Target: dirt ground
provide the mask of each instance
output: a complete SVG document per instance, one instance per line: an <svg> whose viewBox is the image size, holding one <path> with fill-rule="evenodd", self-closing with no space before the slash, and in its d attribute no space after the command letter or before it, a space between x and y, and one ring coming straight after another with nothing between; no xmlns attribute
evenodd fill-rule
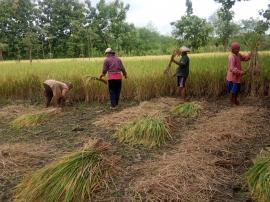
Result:
<svg viewBox="0 0 270 202"><path fill-rule="evenodd" d="M160 111L169 111L170 107L175 106L178 102L173 98L163 98L139 104L135 103L122 103L121 108L116 111L110 111L108 107L100 104L87 105L83 104L78 104L64 108L58 113L51 116L40 125L33 128L14 129L9 126L10 122L20 115L27 113L43 110L42 106L33 106L26 104L12 104L0 106L0 201L10 201L12 189L21 180L24 175L32 172L68 153L79 149L91 139L100 138L111 144L112 151L121 158L120 165L122 171L115 178L114 184L109 191L98 193L93 201L123 201L156 200L192 201L191 195L197 195L204 201L226 201L231 202L252 201L246 187L242 184L241 176L250 164L252 159L263 149L270 147L270 98L248 98L242 99L241 106L230 108L225 99L213 100L194 100L203 107L198 118L186 118L174 117L173 124L173 139L165 145L160 148L147 149L141 146L133 147L126 144L118 143L112 136L113 132L121 125L145 114L154 114ZM188 174L183 172L195 164L199 163L192 172L193 181L185 181L187 186L181 191L177 188L182 187L180 178ZM171 182L170 180L175 181L174 191L163 185ZM211 174L208 169L218 172ZM190 192L183 196L183 191ZM182 196L185 200L176 197ZM168 196L173 194L176 198ZM159 192L165 192L164 196Z"/></svg>

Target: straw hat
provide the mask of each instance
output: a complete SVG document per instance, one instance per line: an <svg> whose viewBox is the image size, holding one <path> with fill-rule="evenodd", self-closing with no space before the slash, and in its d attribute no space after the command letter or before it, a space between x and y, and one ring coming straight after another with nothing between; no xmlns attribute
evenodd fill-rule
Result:
<svg viewBox="0 0 270 202"><path fill-rule="evenodd" d="M185 46L182 46L180 49L181 52L190 52L190 49Z"/></svg>
<svg viewBox="0 0 270 202"><path fill-rule="evenodd" d="M105 50L105 54L110 53L116 53L111 49L113 48L108 48Z"/></svg>

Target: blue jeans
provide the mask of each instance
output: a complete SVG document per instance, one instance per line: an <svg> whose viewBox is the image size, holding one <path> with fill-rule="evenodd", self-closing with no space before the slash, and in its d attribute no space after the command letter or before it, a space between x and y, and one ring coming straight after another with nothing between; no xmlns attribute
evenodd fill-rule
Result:
<svg viewBox="0 0 270 202"><path fill-rule="evenodd" d="M240 83L234 83L231 81L227 81L227 89L228 93L232 93L236 95L238 95L238 94L240 90Z"/></svg>

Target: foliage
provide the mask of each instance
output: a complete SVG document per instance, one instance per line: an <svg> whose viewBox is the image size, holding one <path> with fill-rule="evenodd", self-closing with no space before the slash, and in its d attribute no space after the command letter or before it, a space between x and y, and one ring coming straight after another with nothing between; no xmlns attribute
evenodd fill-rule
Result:
<svg viewBox="0 0 270 202"><path fill-rule="evenodd" d="M270 201L270 160L269 156L263 155L265 156L259 156L255 159L254 163L248 170L245 174L245 178L247 182L252 195L256 198L258 202L266 202Z"/></svg>
<svg viewBox="0 0 270 202"><path fill-rule="evenodd" d="M187 16L189 15L185 16L182 16L181 19L171 24L174 26L173 33L173 35L177 38L180 44L185 44L185 45L190 47L194 50L196 50L200 47L206 46L208 41L209 41L209 35L211 30L210 26L206 21L205 19L202 19L197 16L193 15Z"/></svg>
<svg viewBox="0 0 270 202"><path fill-rule="evenodd" d="M111 177L111 168L113 160L112 159L108 159L104 151L107 147L101 146L92 146L83 150L71 154L67 156L60 161L52 163L45 167L24 178L16 187L15 192L14 201L27 201L31 202L40 201L48 201L46 202L61 201L67 202L76 201L85 201L91 197L94 192L103 187L108 186L108 181Z"/></svg>
<svg viewBox="0 0 270 202"><path fill-rule="evenodd" d="M189 16L193 14L192 1L190 0L186 0L186 7L187 7L186 11L186 15Z"/></svg>
<svg viewBox="0 0 270 202"><path fill-rule="evenodd" d="M126 21L126 17L129 10L129 5L120 0L112 1L98 0L94 6L90 0L81 1L77 0L18 0L14 1L8 0L1 0L0 15L0 43L8 45L3 49L0 48L0 59L15 59L19 60L28 58L31 60L37 58L65 58L102 56L105 48L109 46L116 50L120 55L154 55L169 54L176 45L178 40L181 46L185 44L190 46L195 50L204 48L207 44L211 49L212 38L210 41L209 36L212 36L212 30L215 30L215 34L218 38L217 44L227 44L233 34L232 30L238 31L232 21L233 14L230 9L236 1L228 0L215 0L223 5L219 12L219 19L215 25L210 29L209 23L205 20L193 15L192 0L186 0L186 15L178 21L174 23L173 37L161 35L158 31L144 27L138 28ZM262 13L267 18L268 9ZM184 32L180 30L184 27Z"/></svg>
<svg viewBox="0 0 270 202"><path fill-rule="evenodd" d="M221 4L222 5L220 9L217 11L218 19L217 23L215 24L217 32L219 39L218 41L223 45L225 51L229 43L229 41L235 30L234 22L233 24L232 21L234 14L232 10L231 11L232 8L235 4L238 1L240 2L241 0L219 0L215 0L216 2ZM243 0L244 1L249 1L247 0Z"/></svg>
<svg viewBox="0 0 270 202"><path fill-rule="evenodd" d="M198 104L194 103L183 103L185 104L181 104L173 108L171 111L173 115L181 116L187 118L194 118L198 116L200 111L200 107L201 108Z"/></svg>
<svg viewBox="0 0 270 202"><path fill-rule="evenodd" d="M136 120L133 122L126 125L116 132L114 135L120 142L125 142L132 145L143 145L150 148L156 146L160 147L162 145L166 143L171 137L168 126L164 121L162 118L156 117L146 116Z"/></svg>
<svg viewBox="0 0 270 202"><path fill-rule="evenodd" d="M268 4L268 9L263 12L263 16L268 22L269 24L270 22L270 4Z"/></svg>
<svg viewBox="0 0 270 202"><path fill-rule="evenodd" d="M267 24L261 20L250 18L251 19L241 21L241 24L239 24L239 29L238 34L235 34L232 38L233 40L238 41L241 45L241 49L243 48L247 50L251 50L255 48L256 47L260 47L260 49L263 47L265 39L266 38L265 33L268 28Z"/></svg>

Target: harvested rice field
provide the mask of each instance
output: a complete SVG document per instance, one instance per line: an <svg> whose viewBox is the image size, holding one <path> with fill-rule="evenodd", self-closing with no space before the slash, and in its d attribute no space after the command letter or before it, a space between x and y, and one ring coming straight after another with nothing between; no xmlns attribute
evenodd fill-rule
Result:
<svg viewBox="0 0 270 202"><path fill-rule="evenodd" d="M45 110L42 105L21 101L2 103L0 109L0 201L144 201L223 202L234 202L255 201L244 178L244 174L248 169L257 155L263 151L269 151L270 139L270 97L260 98L241 97L241 106L230 107L226 98L208 99L191 98L188 102L184 104L174 97L161 97L142 102L136 101L122 101L120 108L112 112L106 104L88 103L75 103L62 109L49 108Z"/></svg>

